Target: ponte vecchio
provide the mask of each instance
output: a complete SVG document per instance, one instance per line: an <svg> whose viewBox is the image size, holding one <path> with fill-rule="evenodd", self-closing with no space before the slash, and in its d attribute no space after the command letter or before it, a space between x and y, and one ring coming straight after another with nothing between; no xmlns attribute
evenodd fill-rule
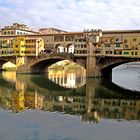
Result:
<svg viewBox="0 0 140 140"><path fill-rule="evenodd" d="M58 61L67 59L72 61L82 66L86 69L86 73L87 77L98 77L107 76L111 75L112 68L121 64L134 61L140 61L140 30L110 30L106 31L98 29L93 29L89 30L85 30L81 32L69 32L55 33L41 34L37 33L33 34L11 35L6 34L0 36L0 62L1 70L3 64L9 61L17 65L16 73L36 73L43 72L47 71L47 67L54 63Z"/></svg>

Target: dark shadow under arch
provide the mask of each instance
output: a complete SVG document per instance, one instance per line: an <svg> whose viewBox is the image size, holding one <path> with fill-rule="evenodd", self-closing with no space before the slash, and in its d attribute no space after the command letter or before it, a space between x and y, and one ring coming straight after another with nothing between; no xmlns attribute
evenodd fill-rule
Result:
<svg viewBox="0 0 140 140"><path fill-rule="evenodd" d="M50 59L48 59L40 61L31 66L31 73L43 73L47 72L48 67L55 63L59 61L64 60L63 58L53 58L55 59L52 58Z"/></svg>
<svg viewBox="0 0 140 140"><path fill-rule="evenodd" d="M140 61L140 59L135 58L137 59L133 58L123 58L117 59L117 62L114 57L111 61L111 58L109 61L109 59L106 61L104 61L101 67L101 73L102 77L104 77L111 78L112 74L112 69L120 65L125 64L131 62L136 62Z"/></svg>
<svg viewBox="0 0 140 140"><path fill-rule="evenodd" d="M0 60L0 71L4 70L2 69L2 65L7 62L9 61L6 60Z"/></svg>

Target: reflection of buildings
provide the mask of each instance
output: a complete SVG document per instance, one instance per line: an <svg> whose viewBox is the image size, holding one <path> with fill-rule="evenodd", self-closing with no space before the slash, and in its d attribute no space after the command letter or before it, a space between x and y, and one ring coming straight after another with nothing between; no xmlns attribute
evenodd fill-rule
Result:
<svg viewBox="0 0 140 140"><path fill-rule="evenodd" d="M15 89L11 89L0 87L0 107L7 109L13 110L14 113L21 112L19 111L24 111L24 110L29 108L34 109L42 109L43 105L43 99L44 97L38 94L36 89L35 92L27 92L26 89L26 82L21 80L17 80L16 77L16 73L14 72L4 72L3 71L2 76L6 81L14 82L15 84Z"/></svg>
<svg viewBox="0 0 140 140"><path fill-rule="evenodd" d="M25 95L25 105L27 108L34 109L42 109L43 107L43 96L39 95L37 92L37 91L33 92L27 92Z"/></svg>
<svg viewBox="0 0 140 140"><path fill-rule="evenodd" d="M140 100L132 99L126 99L123 97L119 95L116 99L113 97L113 91L107 90L107 96L104 97L103 94L106 95L105 93L105 89L101 87L97 87L97 82L99 81L92 81L92 79L89 79L86 85L86 94L84 93L77 92L77 89L73 89L71 93L68 92L72 90L64 91L62 95L62 91L58 92L54 92L48 89L41 88L36 90L37 86L35 88L31 86L33 85L28 83L30 82L26 80L23 77L19 79L21 80L16 79L15 88L10 88L8 87L9 83L5 86L0 85L0 106L1 108L13 110L13 112L18 112L23 111L27 109L38 109L52 111L57 111L64 112L70 114L78 115L82 116L82 121L93 122L99 122L101 117L102 118L124 119L131 120L140 120ZM98 88L103 90L101 90L101 95L99 94L99 90L94 90ZM25 84L29 84L28 86ZM82 86L82 90L84 89ZM41 89L43 89L43 93L42 91ZM121 99L121 97L123 98L125 99Z"/></svg>
<svg viewBox="0 0 140 140"><path fill-rule="evenodd" d="M57 84L59 84L61 86L68 88L77 88L83 86L86 82L85 75L85 71L84 69L68 70L60 70L50 69L49 71L48 78ZM82 72L83 76L80 75Z"/></svg>
<svg viewBox="0 0 140 140"><path fill-rule="evenodd" d="M59 96L50 95L46 97L37 93L37 91L33 92L29 92L24 93L24 91L20 90L17 92L10 91L12 92L8 94L8 90L3 89L0 89L0 100L0 107L6 109L12 109L14 112L18 112L23 111L27 109L38 109L52 111L57 111L64 112L70 114L78 115L82 116L82 121L95 122L99 122L100 118L110 118L117 119L136 120L140 120L140 100L135 100L115 99L94 98L92 98L92 106L91 103L91 99L90 102L91 108L90 112L88 111L87 106L87 102L89 101L86 96Z"/></svg>
<svg viewBox="0 0 140 140"><path fill-rule="evenodd" d="M69 114L81 115L82 117L82 121L95 122L99 122L101 118L110 118L117 119L136 120L140 120L140 100L134 100L116 99L111 99L97 98L93 98L89 101L90 100L87 100L87 97L83 96L73 96L69 97L67 96L63 96L53 97L53 96L49 98L44 100L43 108L44 110L55 111L65 112ZM90 113L87 107L87 103L88 101L90 102L91 108ZM91 101L92 99L92 105L91 105Z"/></svg>
<svg viewBox="0 0 140 140"><path fill-rule="evenodd" d="M36 92L35 93L31 92L29 92L26 94L24 94L24 91L15 91L13 92L9 94L8 93L8 97L6 96L2 96L4 95L0 94L0 106L1 108L13 110L14 113L17 113L21 111L25 111L27 109L42 109L43 107L43 101L44 97L40 95Z"/></svg>
<svg viewBox="0 0 140 140"><path fill-rule="evenodd" d="M16 72L12 71L3 71L2 73L2 77L7 81L9 81L15 83L16 81Z"/></svg>
<svg viewBox="0 0 140 140"><path fill-rule="evenodd" d="M24 96L24 92L22 91L18 92L15 92L11 95L13 95L12 102L12 109L14 113L15 111L15 113L20 111L24 111L25 109Z"/></svg>
<svg viewBox="0 0 140 140"><path fill-rule="evenodd" d="M140 119L140 100L128 100L120 99L122 100L114 99L95 99L94 104L96 104L97 111L98 109L102 114L102 116L111 118L121 119L123 118L128 120L135 119Z"/></svg>

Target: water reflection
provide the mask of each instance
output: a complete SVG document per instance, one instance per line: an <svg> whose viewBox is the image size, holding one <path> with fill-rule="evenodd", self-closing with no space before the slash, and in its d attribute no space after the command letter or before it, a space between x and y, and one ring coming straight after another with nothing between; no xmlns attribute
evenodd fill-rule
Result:
<svg viewBox="0 0 140 140"><path fill-rule="evenodd" d="M59 84L61 86L68 88L77 88L83 86L86 82L86 73L85 69L81 68L82 69L78 68L80 69L65 69L61 70L51 69L49 70L48 77L49 79L57 84Z"/></svg>
<svg viewBox="0 0 140 140"><path fill-rule="evenodd" d="M135 62L132 63L124 64L117 67L113 69L112 80L115 83L120 86L124 88L129 89L134 91L135 90L140 92L140 63L133 63Z"/></svg>
<svg viewBox="0 0 140 140"><path fill-rule="evenodd" d="M14 71L10 71L6 72L7 71L3 72L2 73L3 80L4 79L7 81L14 83L16 82L16 72Z"/></svg>
<svg viewBox="0 0 140 140"><path fill-rule="evenodd" d="M7 76L12 73L4 72L4 75L2 72L0 79L4 84L0 84L0 107L4 109L11 110L14 114L29 109L36 109L50 111L56 111L69 114L81 116L81 121L99 123L102 118L111 118L119 120L121 119L132 120L140 120L140 100L139 96L135 93L130 91L124 90L117 87L108 81L104 79L86 79L86 85L81 86L77 88L72 89L68 89L63 87L58 87L55 83L51 83L48 78L43 75L18 75L12 79L8 80ZM76 81L75 84L76 87Z"/></svg>

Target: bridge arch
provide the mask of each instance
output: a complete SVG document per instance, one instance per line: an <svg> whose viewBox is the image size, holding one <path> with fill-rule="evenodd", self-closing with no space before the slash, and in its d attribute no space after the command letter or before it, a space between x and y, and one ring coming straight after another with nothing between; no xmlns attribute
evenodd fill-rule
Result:
<svg viewBox="0 0 140 140"><path fill-rule="evenodd" d="M4 65L6 62L10 62L14 64L16 64L16 58L10 58L12 59L8 58L0 58L0 70L2 70L3 63Z"/></svg>
<svg viewBox="0 0 140 140"><path fill-rule="evenodd" d="M31 73L44 73L48 71L48 67L55 63L59 61L64 60L64 58L60 58L56 57L57 58L51 58L40 60L31 65L30 68Z"/></svg>
<svg viewBox="0 0 140 140"><path fill-rule="evenodd" d="M17 73L43 73L48 72L48 67L57 62L63 60L68 60L76 64L80 64L76 62L75 63L74 58L72 53L45 53L40 56L36 57L28 57L25 64L23 65L19 65L21 66L17 67Z"/></svg>
<svg viewBox="0 0 140 140"><path fill-rule="evenodd" d="M74 53L74 44L67 44L65 48L66 48L67 53Z"/></svg>
<svg viewBox="0 0 140 140"><path fill-rule="evenodd" d="M112 75L112 69L122 64L128 63L131 62L136 62L140 61L140 58L104 58L107 60L103 60L105 61L101 63L103 64L100 64L99 68L100 66L101 76L106 77L111 77Z"/></svg>
<svg viewBox="0 0 140 140"><path fill-rule="evenodd" d="M56 44L55 47L56 52L59 53L64 53L65 51L65 47L60 44Z"/></svg>
<svg viewBox="0 0 140 140"><path fill-rule="evenodd" d="M2 67L4 63L9 62L6 60L0 60L0 70L2 70Z"/></svg>

